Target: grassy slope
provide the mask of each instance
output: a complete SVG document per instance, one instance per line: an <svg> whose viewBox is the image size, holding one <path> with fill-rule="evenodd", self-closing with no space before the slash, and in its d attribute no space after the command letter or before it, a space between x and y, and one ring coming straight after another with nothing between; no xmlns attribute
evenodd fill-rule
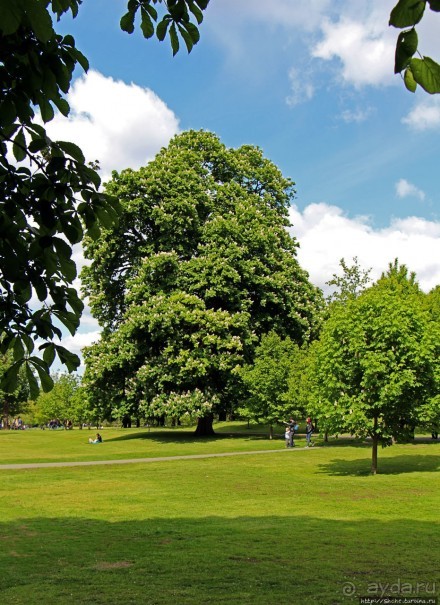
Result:
<svg viewBox="0 0 440 605"><path fill-rule="evenodd" d="M279 454L117 466L16 471L1 471L0 504L2 522L0 528L1 605L24 604L160 604L196 605L207 603L269 605L281 603L318 604L358 603L358 596L371 594L377 584L428 583L428 591L436 579L438 593L439 480L440 457L437 444L397 445L380 452L378 477L369 476L370 450L362 446L334 446ZM193 442L157 440L156 435L147 447L148 439L122 440L131 452L160 450L160 454L195 453ZM356 595L348 598L343 592L347 581L356 587ZM206 445L206 451L228 444L228 440L219 440ZM234 440L235 449L249 449L247 440ZM50 447L54 435L43 434Z"/></svg>

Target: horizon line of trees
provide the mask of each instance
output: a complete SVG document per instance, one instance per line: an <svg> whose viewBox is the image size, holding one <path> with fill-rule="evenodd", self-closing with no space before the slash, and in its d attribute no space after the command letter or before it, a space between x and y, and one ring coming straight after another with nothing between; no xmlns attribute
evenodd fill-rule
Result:
<svg viewBox="0 0 440 605"><path fill-rule="evenodd" d="M323 314L322 328L316 338L299 345L288 336L282 337L273 330L261 335L252 363L242 365L238 374L242 384L242 398L228 409L218 410L217 419L241 419L273 425L281 424L290 416L301 420L311 415L325 438L346 433L362 438L370 437L372 444L372 473L377 471L378 446L386 447L395 441L412 439L416 426L437 435L440 422L440 285L426 293L421 290L414 274L395 260L375 283L371 283L368 270L362 270L355 257L351 266L341 259L342 274L335 275L327 284L336 288L327 299ZM35 424L44 424L52 418L67 418L77 425L117 421L123 426L141 425L176 426L182 422L188 426L197 421L197 412L193 415L187 410L180 414L177 406L167 415L161 410L156 414L148 414L140 407L137 414L121 405L115 412L94 407L87 385L78 376L59 373L54 375L54 389L30 402L25 386L5 405L10 417L23 412Z"/></svg>

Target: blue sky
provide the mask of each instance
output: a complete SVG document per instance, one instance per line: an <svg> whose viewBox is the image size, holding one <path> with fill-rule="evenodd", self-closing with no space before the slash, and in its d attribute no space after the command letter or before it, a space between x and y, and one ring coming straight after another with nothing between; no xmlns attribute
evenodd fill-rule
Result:
<svg viewBox="0 0 440 605"><path fill-rule="evenodd" d="M184 47L174 59L168 42L145 41L139 33L129 35L119 30L119 20L125 9L123 0L95 0L82 4L77 19L63 18L57 29L74 34L77 45L90 60L90 72L85 76L79 72L69 97L73 113L69 119L56 118L48 130L57 138L76 140L90 159L100 159L104 178L114 169L136 168L147 163L175 133L190 128L212 130L227 145L255 144L296 183L297 198L291 212L292 232L300 241L299 259L313 282L322 287L337 272L340 258L351 260L354 256L377 277L396 256L416 272L425 291L440 283L440 229L438 147L440 128L440 100L419 90L414 95L406 91L399 77L393 74L394 47L398 32L387 26L393 0L276 0L212 0L200 29L202 38L189 56ZM439 59L440 47L436 41L440 15L429 12L419 28L421 52ZM86 313L79 336L67 345L76 348L89 343L99 332L93 319ZM81 265L80 250L75 256Z"/></svg>

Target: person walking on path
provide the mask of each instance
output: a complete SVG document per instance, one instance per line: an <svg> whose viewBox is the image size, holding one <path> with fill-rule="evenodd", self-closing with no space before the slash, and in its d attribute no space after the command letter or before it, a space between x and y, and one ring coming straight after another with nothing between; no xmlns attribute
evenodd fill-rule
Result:
<svg viewBox="0 0 440 605"><path fill-rule="evenodd" d="M286 442L286 447L295 447L294 437L295 433L298 429L298 426L295 420L291 417L288 422L284 424L286 424L285 438Z"/></svg>
<svg viewBox="0 0 440 605"><path fill-rule="evenodd" d="M315 444L311 441L313 432L314 432L314 427L310 417L307 418L306 431L306 447L313 447Z"/></svg>

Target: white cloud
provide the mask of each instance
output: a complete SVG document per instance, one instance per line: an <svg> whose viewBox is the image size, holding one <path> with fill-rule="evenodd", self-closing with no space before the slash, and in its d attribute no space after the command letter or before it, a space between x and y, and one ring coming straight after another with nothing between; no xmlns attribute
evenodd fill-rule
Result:
<svg viewBox="0 0 440 605"><path fill-rule="evenodd" d="M301 103L309 100L313 98L315 89L311 79L307 80L303 72L300 74L296 68L292 68L289 72L290 89L290 93L286 100L287 104L291 106L295 106Z"/></svg>
<svg viewBox="0 0 440 605"><path fill-rule="evenodd" d="M75 81L68 95L71 113L68 118L58 115L46 126L49 134L53 139L66 140L76 142L83 150L88 161L99 159L103 179L108 178L114 169L119 170L129 167L136 169L145 164L154 157L161 147L167 144L172 136L178 132L178 118L153 91L134 84L128 84L103 75L95 71L90 71Z"/></svg>
<svg viewBox="0 0 440 605"><path fill-rule="evenodd" d="M344 110L341 114L341 118L344 122L349 123L361 123L367 120L374 110L370 107L364 109L357 108L352 110Z"/></svg>
<svg viewBox="0 0 440 605"><path fill-rule="evenodd" d="M380 19L372 18L366 21L359 21L341 15L339 20L335 22L328 19L324 20L321 27L322 31L322 39L312 49L312 56L326 61L337 60L342 64L341 78L345 83L350 84L358 88L365 85L377 85L390 84L394 82L392 77L394 60L395 36L390 34Z"/></svg>
<svg viewBox="0 0 440 605"><path fill-rule="evenodd" d="M374 229L365 215L352 218L345 216L341 208L323 203L317 203L308 205L302 212L294 205L290 211L290 219L293 224L291 232L299 241L298 259L302 267L308 271L312 282L327 293L329 289L326 283L333 275L340 273L340 261L343 257L349 265L356 256L361 267L365 269L372 268L371 277L374 281L388 268L388 264L396 258L410 270L415 272L423 290L428 291L440 283L440 223L417 217L394 219L387 228ZM63 338L62 345L81 356L81 350L99 339L100 335L99 326L86 307L81 323L80 333ZM84 366L80 366L80 373L84 370Z"/></svg>
<svg viewBox="0 0 440 605"><path fill-rule="evenodd" d="M395 184L396 192L397 196L401 198L408 197L416 197L423 201L425 198L425 193L414 185L410 183L405 179L401 179Z"/></svg>
<svg viewBox="0 0 440 605"><path fill-rule="evenodd" d="M440 222L435 222L416 217L393 220L387 229L374 229L366 217L348 218L340 208L322 203L308 205L303 212L292 206L290 215L293 225L292 232L300 243L298 258L301 265L309 272L311 281L326 291L328 290L325 284L334 274L339 272L339 262L342 257L349 263L357 255L360 266L366 269L372 268L371 279L377 279L383 271L387 270L388 264L397 258L411 270L416 272L421 287L427 291L440 283Z"/></svg>
<svg viewBox="0 0 440 605"><path fill-rule="evenodd" d="M437 97L425 97L423 100L415 104L415 105L408 115L402 119L403 123L408 125L412 129L416 131L436 130L440 129L440 99Z"/></svg>
<svg viewBox="0 0 440 605"><path fill-rule="evenodd" d="M236 24L247 23L252 20L290 28L294 27L309 31L317 27L323 16L328 11L332 4L331 0L286 0L281 0L268 4L267 0L223 0L219 2L212 2L208 8L207 26L220 29L219 22L227 21L229 29Z"/></svg>

